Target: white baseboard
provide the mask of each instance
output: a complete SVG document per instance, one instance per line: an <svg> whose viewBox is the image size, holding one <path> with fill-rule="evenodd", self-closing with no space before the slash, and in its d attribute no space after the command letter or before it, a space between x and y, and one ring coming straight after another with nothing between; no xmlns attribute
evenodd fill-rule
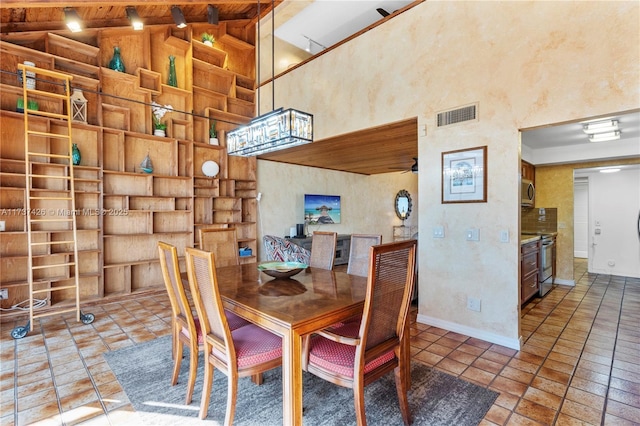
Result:
<svg viewBox="0 0 640 426"><path fill-rule="evenodd" d="M569 280L557 278L554 278L554 284L566 285L571 286L575 286L575 280Z"/></svg>
<svg viewBox="0 0 640 426"><path fill-rule="evenodd" d="M521 340L518 338L509 338L474 328L424 315L418 314L416 319L418 323L424 324L441 328L447 330L483 340L492 343L507 347L513 349L520 350L521 346Z"/></svg>

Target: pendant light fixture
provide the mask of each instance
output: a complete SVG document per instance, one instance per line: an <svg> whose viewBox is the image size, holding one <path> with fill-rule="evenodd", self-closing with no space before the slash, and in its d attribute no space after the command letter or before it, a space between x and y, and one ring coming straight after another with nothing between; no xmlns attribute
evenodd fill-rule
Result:
<svg viewBox="0 0 640 426"><path fill-rule="evenodd" d="M227 149L229 155L244 156L253 156L313 142L313 115L294 109L275 109L275 57L274 32L275 28L274 21L274 0L271 1L271 9L272 30L271 34L272 42L272 111L252 119L250 123L227 133ZM260 84L260 1L258 0L258 34L257 38L258 46L258 70L257 79ZM260 105L259 92L258 93L258 114Z"/></svg>

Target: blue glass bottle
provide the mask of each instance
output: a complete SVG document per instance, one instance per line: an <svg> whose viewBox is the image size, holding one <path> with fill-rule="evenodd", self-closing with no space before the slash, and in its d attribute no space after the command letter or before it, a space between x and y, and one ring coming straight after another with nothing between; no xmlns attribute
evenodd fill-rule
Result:
<svg viewBox="0 0 640 426"><path fill-rule="evenodd" d="M72 161L73 165L79 165L81 161L81 153L77 145L78 144L73 143L72 146Z"/></svg>
<svg viewBox="0 0 640 426"><path fill-rule="evenodd" d="M109 68L116 71L125 73L125 66L121 58L120 53L120 49L117 45L114 48L114 54L110 62L109 63Z"/></svg>

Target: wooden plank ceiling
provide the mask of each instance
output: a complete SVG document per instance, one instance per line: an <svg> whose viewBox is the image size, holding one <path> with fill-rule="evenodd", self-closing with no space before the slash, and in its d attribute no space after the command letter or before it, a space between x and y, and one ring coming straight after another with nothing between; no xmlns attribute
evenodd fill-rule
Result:
<svg viewBox="0 0 640 426"><path fill-rule="evenodd" d="M257 158L273 161L369 175L394 172L409 171L418 156L417 131L417 118L400 121L316 141L312 143L262 155Z"/></svg>
<svg viewBox="0 0 640 426"><path fill-rule="evenodd" d="M254 25L258 14L258 0L182 0L174 3L154 0L100 0L96 1L76 0L55 1L49 0L32 0L28 1L2 0L0 4L0 33L35 31L57 31L66 29L64 21L64 7L73 7L82 20L85 29L112 27L126 27L130 26L126 13L126 6L135 6L138 14L143 20L145 25L153 25L170 24L174 22L171 13L171 8L174 4L180 7L188 23L200 23L207 22L207 7L210 3L218 9L219 21L231 21L246 20L248 25ZM260 0L260 13L262 17L271 12L272 0ZM273 5L279 5L283 0L276 0Z"/></svg>
<svg viewBox="0 0 640 426"><path fill-rule="evenodd" d="M219 21L246 21L246 28L256 24L259 15L263 17L271 12L272 4L278 6L283 0L215 0L182 0L176 4L154 0L111 0L105 1L67 0L63 3L51 0L32 0L28 1L0 0L0 37L11 33L32 32L65 31L64 7L73 7L81 17L85 29L120 27L129 27L130 23L126 15L126 6L135 6L138 14L143 20L145 25L155 25L172 24L171 5L179 5L188 23L207 23L207 7L210 3L219 9ZM302 146L260 156L261 159L368 175L410 170L417 157L417 119L406 120L333 137Z"/></svg>

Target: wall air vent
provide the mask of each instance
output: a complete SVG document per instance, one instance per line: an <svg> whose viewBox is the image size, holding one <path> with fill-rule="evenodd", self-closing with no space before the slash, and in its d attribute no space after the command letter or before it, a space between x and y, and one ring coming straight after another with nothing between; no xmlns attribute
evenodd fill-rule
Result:
<svg viewBox="0 0 640 426"><path fill-rule="evenodd" d="M437 127L440 127L463 122L470 121L477 121L477 104L471 104L473 105L466 106L452 110L442 112L437 114Z"/></svg>

